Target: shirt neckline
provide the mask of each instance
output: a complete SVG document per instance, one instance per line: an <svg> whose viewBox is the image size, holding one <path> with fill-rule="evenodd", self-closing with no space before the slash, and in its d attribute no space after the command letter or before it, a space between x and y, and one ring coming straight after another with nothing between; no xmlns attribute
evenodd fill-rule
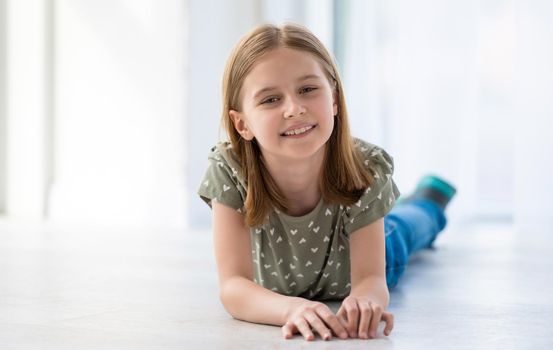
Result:
<svg viewBox="0 0 553 350"><path fill-rule="evenodd" d="M278 216L280 216L287 221L294 222L300 222L309 220L313 218L321 209L324 203L324 202L322 195L318 203L313 210L312 209L309 213L299 216L292 216L285 213L279 210L277 213Z"/></svg>

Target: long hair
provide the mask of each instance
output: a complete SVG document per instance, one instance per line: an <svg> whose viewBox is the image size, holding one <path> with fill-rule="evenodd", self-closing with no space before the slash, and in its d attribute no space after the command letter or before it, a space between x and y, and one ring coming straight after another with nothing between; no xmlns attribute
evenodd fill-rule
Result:
<svg viewBox="0 0 553 350"><path fill-rule="evenodd" d="M247 183L247 194L245 204L245 222L248 227L257 227L263 224L272 210L276 208L286 212L288 207L285 197L268 171L255 138L250 141L243 139L234 126L229 114L230 110L242 111L240 98L242 86L246 77L263 54L280 47L307 52L317 59L337 97L338 113L334 120L334 127L326 146L319 185L319 189L325 202L350 205L358 201L364 190L374 182L373 176L364 165L362 156L356 149L350 132L342 84L334 61L322 43L306 28L296 24L286 24L282 27L266 24L257 27L242 38L234 48L227 62L222 83L223 106L222 115L222 123L240 163Z"/></svg>

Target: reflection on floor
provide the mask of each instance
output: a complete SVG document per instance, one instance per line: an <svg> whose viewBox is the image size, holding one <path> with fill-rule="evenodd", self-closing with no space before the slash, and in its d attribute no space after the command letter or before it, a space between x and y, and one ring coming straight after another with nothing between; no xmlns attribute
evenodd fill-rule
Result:
<svg viewBox="0 0 553 350"><path fill-rule="evenodd" d="M391 295L390 311L395 315L395 328L390 336L371 340L333 340L327 343L319 339L309 344L299 337L289 340L281 340L279 327L250 324L234 320L225 312L218 300L217 283L209 232L190 232L163 230L138 230L62 228L1 223L0 228L0 344L2 349L90 349L107 348L152 349L243 349L312 347L323 348L426 349L553 349L553 259L551 237L524 232L516 232L508 226L486 225L447 228L436 244L436 249L423 251L413 256L405 275Z"/></svg>

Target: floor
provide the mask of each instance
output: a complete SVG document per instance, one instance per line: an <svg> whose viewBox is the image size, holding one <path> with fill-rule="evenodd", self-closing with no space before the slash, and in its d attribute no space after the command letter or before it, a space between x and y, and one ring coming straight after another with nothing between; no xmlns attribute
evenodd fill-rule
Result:
<svg viewBox="0 0 553 350"><path fill-rule="evenodd" d="M0 223L0 349L196 349L262 349L267 348L362 349L553 349L553 268L552 239L549 235L515 232L512 228L495 224L449 227L437 241L435 250L425 250L413 256L404 278L392 293L389 310L395 315L395 328L390 336L371 340L341 340L305 342L300 336L290 340L281 339L279 327L259 325L233 320L219 304L210 232L189 232L165 230L138 230L55 228L44 225ZM339 304L329 304L335 310Z"/></svg>

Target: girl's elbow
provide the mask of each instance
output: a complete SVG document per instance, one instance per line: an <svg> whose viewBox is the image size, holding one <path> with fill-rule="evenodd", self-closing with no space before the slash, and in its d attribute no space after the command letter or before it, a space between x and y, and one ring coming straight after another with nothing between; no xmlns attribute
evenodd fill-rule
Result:
<svg viewBox="0 0 553 350"><path fill-rule="evenodd" d="M229 286L228 283L221 286L219 293L219 299L221 303L227 312L233 317L239 319L237 311L240 309L237 306L238 302L236 293L233 290L232 286Z"/></svg>
<svg viewBox="0 0 553 350"><path fill-rule="evenodd" d="M239 305L239 303L236 299L226 298L221 297L220 299L223 306L227 313L235 319L240 320L245 320L243 308Z"/></svg>
<svg viewBox="0 0 553 350"><path fill-rule="evenodd" d="M229 308L230 300L227 289L224 285L222 285L220 286L219 295L219 299L224 308L230 313Z"/></svg>

